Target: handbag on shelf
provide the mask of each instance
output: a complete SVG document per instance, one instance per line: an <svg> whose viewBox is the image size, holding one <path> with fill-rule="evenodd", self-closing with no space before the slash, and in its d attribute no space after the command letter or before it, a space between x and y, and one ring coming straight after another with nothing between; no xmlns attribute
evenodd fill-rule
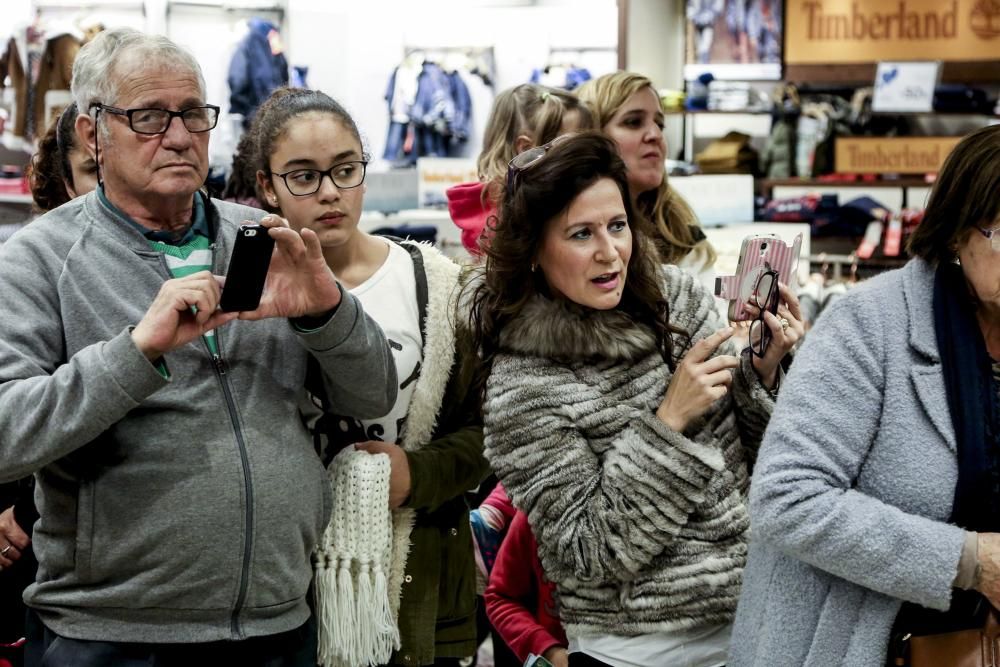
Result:
<svg viewBox="0 0 1000 667"><path fill-rule="evenodd" d="M1000 667L1000 618L996 609L991 607L982 628L919 636L905 636L902 641L903 645L895 661L896 667Z"/></svg>

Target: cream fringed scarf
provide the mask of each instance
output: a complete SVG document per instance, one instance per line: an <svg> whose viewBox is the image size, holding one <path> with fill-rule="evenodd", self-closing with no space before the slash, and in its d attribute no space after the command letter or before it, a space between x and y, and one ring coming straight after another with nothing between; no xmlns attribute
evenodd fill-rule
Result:
<svg viewBox="0 0 1000 667"><path fill-rule="evenodd" d="M388 509L390 463L385 455L374 456L348 448L332 461L328 471L334 502L331 520L315 553L315 586L319 632L318 662L324 667L361 667L388 663L394 650L401 648L397 622L413 526L417 512L411 508ZM455 336L456 310L461 269L431 245L405 243L421 252L428 289L423 365L409 405L401 446L408 452L417 451L432 438L456 354Z"/></svg>
<svg viewBox="0 0 1000 667"><path fill-rule="evenodd" d="M333 499L332 515L316 553L315 579L316 611L319 627L318 662L325 667L359 667L389 663L393 650L399 648L400 638L396 618L397 604L392 604L388 582L393 552L393 519L389 509L390 461L387 455L372 455L349 447L336 456L329 468Z"/></svg>

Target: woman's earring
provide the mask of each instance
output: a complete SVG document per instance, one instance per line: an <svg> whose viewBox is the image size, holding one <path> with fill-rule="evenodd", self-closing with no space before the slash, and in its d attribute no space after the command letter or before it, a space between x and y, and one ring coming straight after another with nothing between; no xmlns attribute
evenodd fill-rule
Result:
<svg viewBox="0 0 1000 667"><path fill-rule="evenodd" d="M538 267L537 263L532 263L530 267L531 272L536 272Z"/></svg>

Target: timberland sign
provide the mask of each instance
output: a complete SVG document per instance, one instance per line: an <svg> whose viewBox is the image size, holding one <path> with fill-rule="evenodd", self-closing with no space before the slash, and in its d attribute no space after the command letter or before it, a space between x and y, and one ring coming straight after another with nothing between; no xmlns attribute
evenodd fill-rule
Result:
<svg viewBox="0 0 1000 667"><path fill-rule="evenodd" d="M916 60L979 61L1000 59L1000 0L788 0L786 28L786 64L868 63L883 60Z"/></svg>
<svg viewBox="0 0 1000 667"><path fill-rule="evenodd" d="M946 157L959 141L961 137L897 137L893 138L873 137L846 137L836 139L835 148L835 168L838 173L918 174L937 173L943 164Z"/></svg>

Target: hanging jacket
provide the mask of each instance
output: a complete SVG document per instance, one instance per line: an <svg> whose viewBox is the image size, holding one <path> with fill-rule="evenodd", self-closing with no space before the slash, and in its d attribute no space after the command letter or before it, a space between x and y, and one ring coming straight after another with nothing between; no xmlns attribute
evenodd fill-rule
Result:
<svg viewBox="0 0 1000 667"><path fill-rule="evenodd" d="M10 39L3 55L0 59L0 86L6 75L10 77L16 100L13 135L24 138L28 128L28 89L32 86L35 101L32 111L34 136L42 136L48 124L45 117L45 94L50 90L69 90L72 77L72 65L83 41L83 36L79 30L68 28L54 28L45 35L46 42L39 66L38 78L33 81L28 73L26 41L23 33Z"/></svg>
<svg viewBox="0 0 1000 667"><path fill-rule="evenodd" d="M471 132L471 125L472 105L470 91L457 70L448 74L451 95L454 105L454 117L451 124L451 133L455 138L463 141L468 139Z"/></svg>
<svg viewBox="0 0 1000 667"><path fill-rule="evenodd" d="M268 37L271 31L276 29L274 25L267 21L259 18L254 18L249 21L249 32L236 48L231 61L227 80L230 88L230 112L244 115L246 125L257 108L270 94L273 90L287 84L289 80L287 61L282 53L273 54Z"/></svg>
<svg viewBox="0 0 1000 667"><path fill-rule="evenodd" d="M430 127L440 134L445 134L452 125L455 115L455 104L451 94L451 82L448 76L437 64L430 62L425 62L419 76L416 97L410 115L411 120L425 126Z"/></svg>

